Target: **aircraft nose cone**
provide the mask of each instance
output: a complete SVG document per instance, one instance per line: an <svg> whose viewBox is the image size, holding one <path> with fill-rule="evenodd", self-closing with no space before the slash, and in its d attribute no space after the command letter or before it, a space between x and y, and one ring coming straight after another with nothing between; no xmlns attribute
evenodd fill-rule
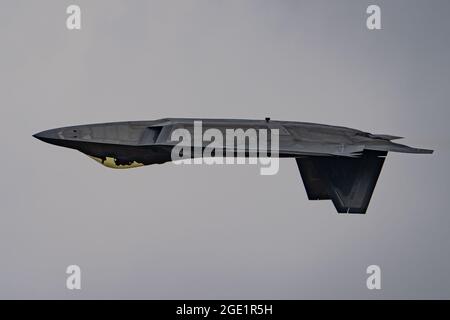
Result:
<svg viewBox="0 0 450 320"><path fill-rule="evenodd" d="M46 130L35 134L32 136L42 141L49 143L53 143L58 140L60 139L57 130L53 129L49 130Z"/></svg>

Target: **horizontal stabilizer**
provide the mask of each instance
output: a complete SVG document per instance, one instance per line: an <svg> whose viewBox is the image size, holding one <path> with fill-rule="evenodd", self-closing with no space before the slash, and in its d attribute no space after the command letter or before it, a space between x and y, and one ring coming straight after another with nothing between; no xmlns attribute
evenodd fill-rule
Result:
<svg viewBox="0 0 450 320"><path fill-rule="evenodd" d="M336 208L339 213L365 213L369 203L384 162L387 152L365 150L359 158L337 157L325 157L321 156L313 157L301 157L296 159L305 187L309 200L318 200L331 199Z"/></svg>
<svg viewBox="0 0 450 320"><path fill-rule="evenodd" d="M434 150L416 148L396 143L390 142L387 144L366 144L365 147L366 150L382 151L395 152L405 153L426 154L432 154Z"/></svg>

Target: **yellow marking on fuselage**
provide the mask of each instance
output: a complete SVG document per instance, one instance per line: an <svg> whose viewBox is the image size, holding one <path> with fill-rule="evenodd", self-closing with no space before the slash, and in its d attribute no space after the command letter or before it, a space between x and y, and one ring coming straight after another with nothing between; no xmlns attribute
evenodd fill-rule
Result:
<svg viewBox="0 0 450 320"><path fill-rule="evenodd" d="M131 164L127 165L117 165L116 163L116 159L112 157L106 157L106 159L104 160L100 158L92 156L89 156L89 157L107 167L117 169L125 169L139 167L144 165L145 164L134 161Z"/></svg>

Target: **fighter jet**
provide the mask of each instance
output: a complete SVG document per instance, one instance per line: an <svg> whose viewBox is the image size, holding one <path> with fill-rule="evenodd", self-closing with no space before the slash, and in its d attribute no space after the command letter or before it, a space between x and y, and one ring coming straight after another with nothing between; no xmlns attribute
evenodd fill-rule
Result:
<svg viewBox="0 0 450 320"><path fill-rule="evenodd" d="M141 121L106 123L72 126L48 130L35 134L34 137L50 144L78 150L104 165L113 168L127 168L168 162L174 160L174 148L180 145L180 136L174 133L188 133L194 137L198 136L197 127L200 122L202 133L212 129L216 135L228 136L229 131L244 133L244 140L235 135L237 142L231 144L223 139L203 139L196 141L191 145L184 143L185 157L193 158L202 157L207 150L211 156L219 155L225 157L260 157L295 158L308 196L308 200L331 200L339 213L366 213L373 192L386 156L388 152L431 154L433 150L414 148L391 141L402 137L382 134L374 134L345 127L311 123L288 121L275 121L268 118L259 120L167 118L153 121ZM256 135L256 144L249 143L254 132L266 132L265 135ZM267 143L261 144L263 138L267 138ZM182 151L178 156L183 157Z"/></svg>

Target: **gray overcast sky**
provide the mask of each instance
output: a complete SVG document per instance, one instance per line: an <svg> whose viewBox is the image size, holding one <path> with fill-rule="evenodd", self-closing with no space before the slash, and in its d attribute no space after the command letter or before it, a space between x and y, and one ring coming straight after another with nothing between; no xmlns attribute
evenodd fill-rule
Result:
<svg viewBox="0 0 450 320"><path fill-rule="evenodd" d="M290 299L307 298L450 298L450 232L449 191L450 135L449 122L450 48L449 1L215 1L109 1L9 1L0 2L0 125L2 160L0 186L0 298L177 298L181 299L216 298ZM167 164L129 170L110 170L74 151L44 144L31 137L33 133L54 127L99 122L184 117L265 118L308 121L353 127L371 132L405 136L407 144L436 150L433 155L389 154L366 215L338 215L330 201L308 201L295 161L282 159L278 176L260 176L256 166L177 166ZM368 31L365 25L367 5L377 2L382 11L382 31ZM82 268L82 290L69 292L65 287L67 265L76 264ZM82 8L82 31L66 30L66 7L74 2ZM382 291L366 289L366 266L377 263L382 269Z"/></svg>

